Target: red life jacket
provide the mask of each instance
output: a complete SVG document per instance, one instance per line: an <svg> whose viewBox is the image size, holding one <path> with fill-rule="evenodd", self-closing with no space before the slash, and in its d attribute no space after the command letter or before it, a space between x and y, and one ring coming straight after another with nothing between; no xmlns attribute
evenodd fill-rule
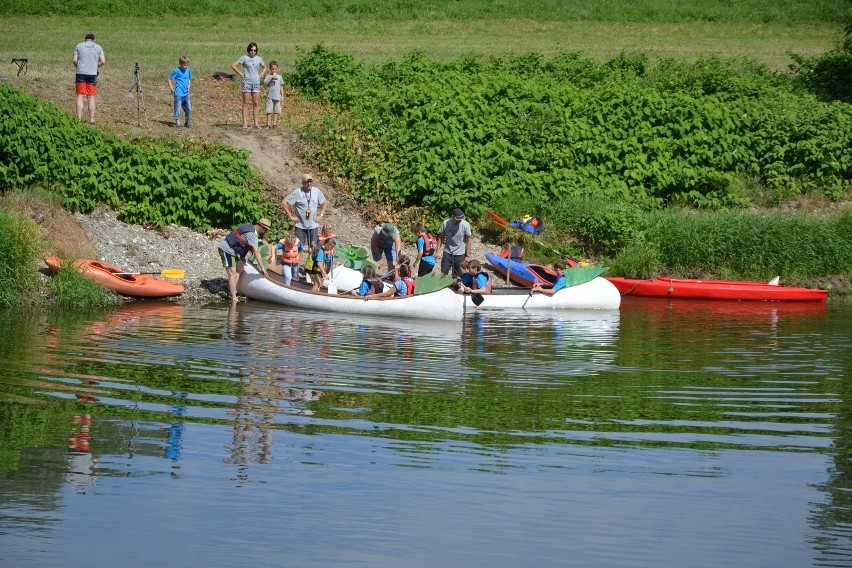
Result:
<svg viewBox="0 0 852 568"><path fill-rule="evenodd" d="M415 287L415 279L410 277L401 278L406 285L407 289L407 295L413 295Z"/></svg>
<svg viewBox="0 0 852 568"><path fill-rule="evenodd" d="M420 235L424 240L424 247L423 256L431 256L435 254L436 250L436 241L433 235L425 233Z"/></svg>

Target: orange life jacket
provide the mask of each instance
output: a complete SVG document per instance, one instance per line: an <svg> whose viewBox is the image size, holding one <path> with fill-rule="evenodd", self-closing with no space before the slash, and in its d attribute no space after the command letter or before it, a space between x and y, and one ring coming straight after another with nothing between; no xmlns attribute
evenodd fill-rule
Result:
<svg viewBox="0 0 852 568"><path fill-rule="evenodd" d="M285 244L281 255L281 263L287 265L293 266L299 263L300 259L298 244L288 249Z"/></svg>

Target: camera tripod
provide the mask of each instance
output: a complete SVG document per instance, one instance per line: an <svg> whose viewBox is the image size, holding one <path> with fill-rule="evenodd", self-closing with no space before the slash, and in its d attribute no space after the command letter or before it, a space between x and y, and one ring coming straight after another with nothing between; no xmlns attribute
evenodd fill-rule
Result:
<svg viewBox="0 0 852 568"><path fill-rule="evenodd" d="M141 126L141 118L145 111L144 96L139 71L139 63L137 62L134 68L134 77L133 82L128 92L136 91L137 111L137 125Z"/></svg>

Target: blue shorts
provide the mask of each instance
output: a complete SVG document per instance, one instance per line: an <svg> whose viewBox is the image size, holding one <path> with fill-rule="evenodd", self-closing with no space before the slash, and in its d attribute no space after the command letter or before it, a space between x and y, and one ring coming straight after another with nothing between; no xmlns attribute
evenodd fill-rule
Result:
<svg viewBox="0 0 852 568"><path fill-rule="evenodd" d="M97 81L98 75L81 74L75 74L75 83L83 83L92 85L96 85Z"/></svg>
<svg viewBox="0 0 852 568"><path fill-rule="evenodd" d="M241 91L244 93L260 93L260 83L254 83L250 81L243 79L241 82Z"/></svg>
<svg viewBox="0 0 852 568"><path fill-rule="evenodd" d="M388 266L393 266L396 262L396 255L395 244L388 247L386 247L372 250L372 257L374 261L379 261L382 257L383 253L387 260Z"/></svg>

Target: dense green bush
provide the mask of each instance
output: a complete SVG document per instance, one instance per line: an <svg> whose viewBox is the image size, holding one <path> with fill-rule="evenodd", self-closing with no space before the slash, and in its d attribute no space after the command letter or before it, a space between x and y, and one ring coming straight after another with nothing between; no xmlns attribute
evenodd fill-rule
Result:
<svg viewBox="0 0 852 568"><path fill-rule="evenodd" d="M841 101L847 103L852 103L852 23L847 23L845 33L845 38L836 48L818 56L808 57L797 54L790 54L795 62L793 69L797 76L797 81L824 101Z"/></svg>
<svg viewBox="0 0 852 568"><path fill-rule="evenodd" d="M365 202L380 200L402 207L423 207L436 217L459 205L475 215L518 194L541 205L583 195L633 204L649 210L672 204L709 208L744 205L749 199L736 191L739 179L757 180L779 199L817 189L836 199L849 192L852 166L852 106L825 103L799 91L789 79L752 62L712 59L695 63L664 62L652 68L642 55L623 55L602 65L569 53L550 58L536 54L487 60L468 55L449 62L430 61L421 52L381 65L358 67L348 57L318 46L299 61L291 82L337 108L315 122L308 136L315 146L310 158L339 178L346 179L354 196Z"/></svg>
<svg viewBox="0 0 852 568"><path fill-rule="evenodd" d="M32 303L40 282L38 272L33 268L41 253L41 248L37 224L30 218L0 209L0 278L0 308L8 308L21 303Z"/></svg>
<svg viewBox="0 0 852 568"><path fill-rule="evenodd" d="M174 139L121 141L112 134L81 124L51 103L32 98L7 85L0 85L0 190L39 185L62 195L64 205L70 209L86 212L103 203L114 207L124 221L140 224L149 222L158 227L173 223L199 230L229 226L248 219L255 219L269 212L270 205L263 202L260 178L247 164L247 153L220 144L183 142Z"/></svg>
<svg viewBox="0 0 852 568"><path fill-rule="evenodd" d="M663 267L660 258L660 253L653 244L644 241L630 244L620 251L610 266L610 275L621 275L633 278L649 279L658 276L662 271Z"/></svg>
<svg viewBox="0 0 852 568"><path fill-rule="evenodd" d="M687 275L706 266L721 274L729 273L763 280L778 274L789 278L852 273L852 213L848 212L836 217L818 218L801 214L767 213L760 214L745 211L690 212L668 210L651 214L646 238L659 253L660 261L670 273Z"/></svg>

